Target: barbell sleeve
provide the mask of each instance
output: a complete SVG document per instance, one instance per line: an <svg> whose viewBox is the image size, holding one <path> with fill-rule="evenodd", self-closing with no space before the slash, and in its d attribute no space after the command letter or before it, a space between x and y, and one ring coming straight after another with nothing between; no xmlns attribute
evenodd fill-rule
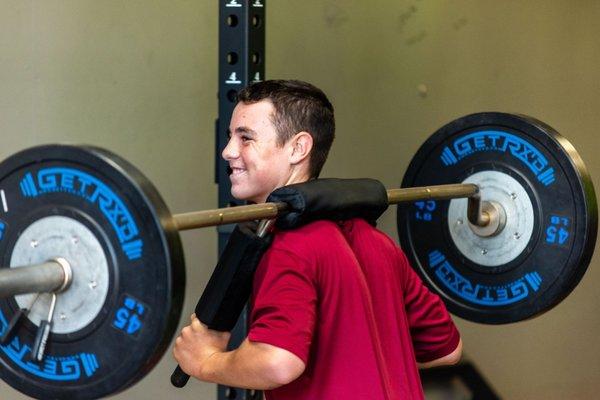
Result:
<svg viewBox="0 0 600 400"><path fill-rule="evenodd" d="M63 259L57 259L38 264L25 266L0 269L0 298L29 293L56 292L62 291L70 284L71 278L70 265Z"/></svg>

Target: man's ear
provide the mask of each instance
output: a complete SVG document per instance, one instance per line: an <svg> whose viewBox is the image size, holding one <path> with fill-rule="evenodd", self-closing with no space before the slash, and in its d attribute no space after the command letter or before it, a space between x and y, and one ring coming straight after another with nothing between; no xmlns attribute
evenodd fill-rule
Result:
<svg viewBox="0 0 600 400"><path fill-rule="evenodd" d="M309 161L309 156L313 146L313 137L307 132L303 131L298 133L291 139L290 143L292 147L291 146L290 164L298 164L304 160Z"/></svg>

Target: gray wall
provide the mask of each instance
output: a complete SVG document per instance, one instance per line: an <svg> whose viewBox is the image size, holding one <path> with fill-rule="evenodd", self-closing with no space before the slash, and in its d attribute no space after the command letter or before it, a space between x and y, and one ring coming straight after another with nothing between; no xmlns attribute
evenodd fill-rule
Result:
<svg viewBox="0 0 600 400"><path fill-rule="evenodd" d="M593 177L600 177L599 139L594 135L600 120L598 67L600 60L598 49L600 3L592 1L455 1L400 0L396 1L270 0L267 10L267 77L306 79L322 87L330 96L337 111L338 137L323 176L349 177L370 176L396 187L413 153L428 136L447 121L472 112L490 110L526 113L545 121L564 134L579 151ZM213 123L216 113L217 1L181 1L0 0L0 112L1 158L38 143L59 142L91 143L109 148L133 162L156 184L173 212L216 207L216 188L213 182ZM593 399L600 389L600 342L594 332L600 328L598 255L594 256L584 280L566 300L550 312L530 321L504 326L484 326L456 319L464 339L466 357L475 363L501 395L508 399ZM183 233L188 275L186 307L182 315L186 319L216 260L216 235L213 228ZM193 381L183 390L172 389L167 380L174 363L169 354L141 383L114 398L131 399L214 399L214 386ZM395 213L388 210L379 226L396 238ZM0 397L11 400L25 398L0 382Z"/></svg>

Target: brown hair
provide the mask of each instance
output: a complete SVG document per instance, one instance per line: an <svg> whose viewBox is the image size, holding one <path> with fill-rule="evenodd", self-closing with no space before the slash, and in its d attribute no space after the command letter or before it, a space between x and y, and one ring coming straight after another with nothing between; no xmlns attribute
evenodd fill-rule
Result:
<svg viewBox="0 0 600 400"><path fill-rule="evenodd" d="M335 135L334 108L322 90L306 82L295 80L269 80L254 83L245 88L238 93L238 101L246 104L258 102L266 99L271 101L276 113L270 118L278 134L278 144L283 145L297 133L304 131L308 132L313 138L313 148L310 155L309 170L311 178L317 178L326 160Z"/></svg>

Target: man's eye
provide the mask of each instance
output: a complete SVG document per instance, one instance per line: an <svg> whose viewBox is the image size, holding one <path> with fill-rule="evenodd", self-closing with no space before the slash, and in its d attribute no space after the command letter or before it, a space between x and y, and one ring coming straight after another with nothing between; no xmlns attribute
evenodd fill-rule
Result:
<svg viewBox="0 0 600 400"><path fill-rule="evenodd" d="M246 136L242 135L241 138L242 141L245 142L253 139L249 136Z"/></svg>

